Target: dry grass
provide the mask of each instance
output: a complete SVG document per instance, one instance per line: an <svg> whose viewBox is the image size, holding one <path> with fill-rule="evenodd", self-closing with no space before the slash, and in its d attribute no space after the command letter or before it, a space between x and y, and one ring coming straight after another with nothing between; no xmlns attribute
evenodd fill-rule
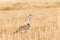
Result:
<svg viewBox="0 0 60 40"><path fill-rule="evenodd" d="M60 8L60 3L52 3L52 4L45 3L45 4L40 4L40 3L18 3L18 4L13 4L13 5L5 5L4 3L2 6L0 6L1 8L0 9L4 11L0 11L0 40L60 40L60 27L59 26L60 26L60 9L56 9L57 7ZM27 18L30 13L32 14L32 19L31 19L31 27L29 28L29 30L27 30L26 32L23 32L21 33L21 32L18 32L19 33L13 34L13 32L15 32L17 28L19 28L21 26L25 25L27 21ZM16 10L16 9L19 9L19 10ZM48 10L47 8L49 8ZM5 6L4 6L5 5ZM58 6L57 5L58 5ZM8 6L8 7L7 6ZM42 9L41 8L42 8ZM27 10L26 9L27 9Z"/></svg>
<svg viewBox="0 0 60 40"><path fill-rule="evenodd" d="M23 10L30 9L36 9L39 8L37 9L46 8L60 8L60 2L48 3L49 2L41 3L43 2L39 3L30 3L26 2L28 3L22 3L10 4L0 4L0 10L16 10L25 9Z"/></svg>
<svg viewBox="0 0 60 40"><path fill-rule="evenodd" d="M5 11L0 11L0 40L60 40L60 29L59 31L60 27L58 26L59 22L59 15L60 17L59 13L60 9L43 9L39 10L41 9L36 10L32 9L33 10L30 9L28 10L17 10L13 11L15 10ZM31 25L30 29L28 31L20 33L21 32L19 32L14 35L13 32L16 31L17 28L25 24L26 23L28 14L32 13L30 14L32 14Z"/></svg>

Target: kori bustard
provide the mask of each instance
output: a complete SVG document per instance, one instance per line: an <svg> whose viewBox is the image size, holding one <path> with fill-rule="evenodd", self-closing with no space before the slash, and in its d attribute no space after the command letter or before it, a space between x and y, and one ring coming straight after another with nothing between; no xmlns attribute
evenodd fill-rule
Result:
<svg viewBox="0 0 60 40"><path fill-rule="evenodd" d="M29 27L31 27L30 21L31 19L31 15L33 14L29 14L28 17L27 23L24 25L19 27L14 33L15 35L15 33L25 31L29 29Z"/></svg>

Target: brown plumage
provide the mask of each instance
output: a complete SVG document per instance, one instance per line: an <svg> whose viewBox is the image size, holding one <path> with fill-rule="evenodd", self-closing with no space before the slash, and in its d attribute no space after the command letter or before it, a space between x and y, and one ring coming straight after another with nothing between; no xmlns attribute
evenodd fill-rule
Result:
<svg viewBox="0 0 60 40"><path fill-rule="evenodd" d="M24 31L29 29L30 25L31 24L27 24L27 25L22 26L17 29L14 33L15 35L15 33Z"/></svg>
<svg viewBox="0 0 60 40"><path fill-rule="evenodd" d="M14 33L25 31L27 30L32 26L30 25L31 13L28 17L28 21L26 25L21 26L12 34L16 34Z"/></svg>

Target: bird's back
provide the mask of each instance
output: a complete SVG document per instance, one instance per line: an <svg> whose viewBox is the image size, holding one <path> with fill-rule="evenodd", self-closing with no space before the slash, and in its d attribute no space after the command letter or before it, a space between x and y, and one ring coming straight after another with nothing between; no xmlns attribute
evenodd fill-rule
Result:
<svg viewBox="0 0 60 40"><path fill-rule="evenodd" d="M30 25L23 25L25 26L21 26L16 30L17 31L13 33L21 32L25 31L29 29Z"/></svg>

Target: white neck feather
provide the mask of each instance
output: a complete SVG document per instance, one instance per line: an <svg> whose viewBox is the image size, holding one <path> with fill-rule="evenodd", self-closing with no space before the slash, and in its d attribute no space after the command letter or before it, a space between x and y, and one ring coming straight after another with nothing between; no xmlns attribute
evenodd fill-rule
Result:
<svg viewBox="0 0 60 40"><path fill-rule="evenodd" d="M30 23L31 17L32 14L29 14L27 23L31 24Z"/></svg>

